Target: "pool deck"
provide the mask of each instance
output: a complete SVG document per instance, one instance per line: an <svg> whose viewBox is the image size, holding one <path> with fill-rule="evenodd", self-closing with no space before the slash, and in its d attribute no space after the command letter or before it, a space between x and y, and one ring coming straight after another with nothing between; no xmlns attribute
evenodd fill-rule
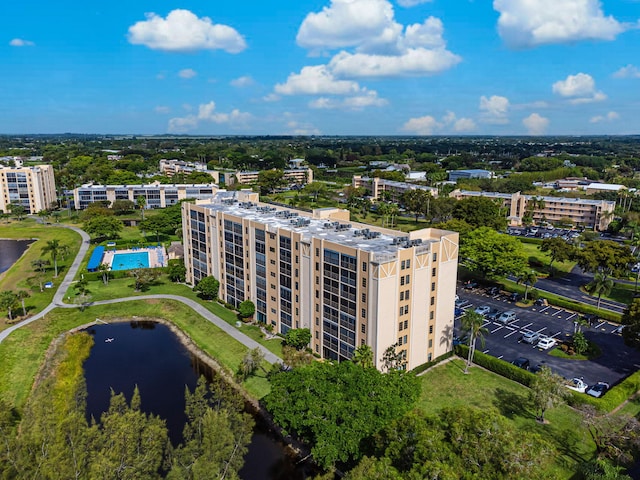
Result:
<svg viewBox="0 0 640 480"><path fill-rule="evenodd" d="M147 252L149 257L149 268L155 268L166 267L168 264L168 259L165 248L162 245L157 247L148 247L134 248L119 250L106 250L104 254L102 262L112 267L113 261L115 254L128 253L134 253Z"/></svg>

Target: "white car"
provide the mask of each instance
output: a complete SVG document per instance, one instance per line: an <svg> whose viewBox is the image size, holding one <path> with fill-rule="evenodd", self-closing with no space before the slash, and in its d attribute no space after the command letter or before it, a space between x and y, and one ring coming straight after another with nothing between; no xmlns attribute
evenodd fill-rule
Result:
<svg viewBox="0 0 640 480"><path fill-rule="evenodd" d="M588 387L588 385L584 382L582 378L576 378L578 377L570 379L566 385L566 387L570 389L581 393L585 393Z"/></svg>
<svg viewBox="0 0 640 480"><path fill-rule="evenodd" d="M484 305L477 307L475 310L475 312L484 316L484 315L488 314L491 310L491 308L490 307L486 305Z"/></svg>
<svg viewBox="0 0 640 480"><path fill-rule="evenodd" d="M550 337L541 337L538 341L537 345L536 346L541 349L546 350L555 347L556 343L556 340Z"/></svg>
<svg viewBox="0 0 640 480"><path fill-rule="evenodd" d="M587 394L592 396L598 398L605 394L606 392L609 388L609 384L608 384L604 382L598 382L598 383L590 387L586 392Z"/></svg>
<svg viewBox="0 0 640 480"><path fill-rule="evenodd" d="M526 332L522 337L522 341L529 344L535 345L538 341L540 338L540 334L537 332Z"/></svg>

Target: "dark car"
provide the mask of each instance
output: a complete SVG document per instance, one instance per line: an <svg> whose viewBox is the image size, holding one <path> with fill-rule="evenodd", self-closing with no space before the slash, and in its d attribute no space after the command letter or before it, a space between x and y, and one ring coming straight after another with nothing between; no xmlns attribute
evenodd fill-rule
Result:
<svg viewBox="0 0 640 480"><path fill-rule="evenodd" d="M500 310L496 309L492 309L489 313L486 314L485 318L491 321L493 321L497 319L501 314L502 313Z"/></svg>
<svg viewBox="0 0 640 480"><path fill-rule="evenodd" d="M542 364L536 364L536 365L530 368L529 371L535 374L536 374L542 370L543 366Z"/></svg>
<svg viewBox="0 0 640 480"><path fill-rule="evenodd" d="M530 365L530 361L526 358L522 357L519 357L514 360L511 363L516 366L525 370L529 370Z"/></svg>
<svg viewBox="0 0 640 480"><path fill-rule="evenodd" d="M609 384L608 384L604 382L599 382L594 385L588 388L586 392L587 394L592 396L598 398L605 394L606 392L609 388Z"/></svg>
<svg viewBox="0 0 640 480"><path fill-rule="evenodd" d="M508 297L510 301L517 302L521 297L522 296L518 293L514 293L516 292L512 293Z"/></svg>
<svg viewBox="0 0 640 480"><path fill-rule="evenodd" d="M493 287L489 287L486 291L487 294L491 296L494 296L500 293L500 288L496 286L491 286Z"/></svg>
<svg viewBox="0 0 640 480"><path fill-rule="evenodd" d="M461 308L456 306L454 309L454 314L456 317L462 315L464 313L464 309Z"/></svg>
<svg viewBox="0 0 640 480"><path fill-rule="evenodd" d="M478 287L478 283L474 281L469 281L465 283L463 288L469 290L474 289Z"/></svg>

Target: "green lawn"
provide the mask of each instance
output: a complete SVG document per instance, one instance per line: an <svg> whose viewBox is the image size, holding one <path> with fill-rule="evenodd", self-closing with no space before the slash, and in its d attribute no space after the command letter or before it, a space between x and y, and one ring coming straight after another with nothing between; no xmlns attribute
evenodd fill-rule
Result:
<svg viewBox="0 0 640 480"><path fill-rule="evenodd" d="M520 241L528 258L530 264L537 272L549 274L550 272L549 265L551 259L547 252L543 252L539 250L539 244L524 242ZM576 262L569 261L563 262L559 262L555 261L552 266L554 271L557 272L567 273L571 271L576 264Z"/></svg>
<svg viewBox="0 0 640 480"><path fill-rule="evenodd" d="M565 405L548 411L546 417L549 423L544 425L537 422L533 413L527 406L528 388L479 367L472 367L469 375L464 374L464 361L456 359L432 369L421 377L423 387L418 407L428 413L435 413L444 407L473 406L483 409L496 409L519 429L537 432L552 443L557 453L548 466L544 478L571 478L576 470L577 464L592 457L595 451L595 447L588 434L581 424L580 414Z"/></svg>

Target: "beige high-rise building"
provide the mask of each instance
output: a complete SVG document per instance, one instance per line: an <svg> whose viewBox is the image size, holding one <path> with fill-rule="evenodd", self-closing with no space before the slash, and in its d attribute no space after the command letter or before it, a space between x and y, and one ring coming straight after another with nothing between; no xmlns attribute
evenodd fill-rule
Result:
<svg viewBox="0 0 640 480"><path fill-rule="evenodd" d="M245 191L220 192L212 199L183 204L184 255L188 282L196 283L203 277L212 275L220 281L220 298L235 306L248 298L256 304L256 320L273 326L275 332L284 333L293 328L308 328L312 331L311 349L324 358L338 360L350 359L355 348L366 343L373 349L375 365L380 369L384 350L395 344L397 352L406 355L406 368L411 369L448 352L452 347L454 308L458 258L458 233L430 228L408 233L349 222L349 211L333 208L317 209L310 213L259 203L257 194Z"/></svg>
<svg viewBox="0 0 640 480"><path fill-rule="evenodd" d="M37 213L42 210L49 209L53 203L57 202L57 198L53 167L49 165L37 165L39 166L13 167L0 166L0 210L8 213L10 204L22 205L28 213Z"/></svg>

